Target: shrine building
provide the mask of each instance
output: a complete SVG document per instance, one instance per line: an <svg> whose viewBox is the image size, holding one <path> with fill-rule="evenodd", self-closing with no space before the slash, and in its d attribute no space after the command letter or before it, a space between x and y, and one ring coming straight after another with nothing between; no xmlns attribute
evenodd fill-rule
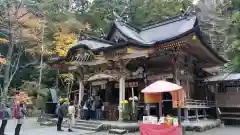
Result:
<svg viewBox="0 0 240 135"><path fill-rule="evenodd" d="M181 107L184 111L183 115L185 120L202 118L207 117L207 110L215 107L215 101L214 92L202 88L201 85L205 77L211 75L204 69L222 65L226 62L211 46L204 38L198 24L198 20L196 16L185 14L180 15L139 27L134 26L119 18L114 21L110 31L106 37L102 39L88 35L87 38L81 40L68 51L67 56L63 57L50 57L48 63L54 68L58 68L61 73L66 72L73 72L79 75L79 90L73 91L72 97L80 103L83 99L84 92L90 95L98 95L103 100L105 108L104 118L108 120L118 120L122 113L117 111L120 101L127 100L134 94L138 99L139 120L144 113L144 96L141 90L152 83L158 80L165 80L176 83L184 87L184 91L180 93L162 93L162 103L163 107L160 110L163 115L169 114L176 115L176 103L175 98L176 94L181 95ZM156 113L157 108L151 104L150 114Z"/></svg>

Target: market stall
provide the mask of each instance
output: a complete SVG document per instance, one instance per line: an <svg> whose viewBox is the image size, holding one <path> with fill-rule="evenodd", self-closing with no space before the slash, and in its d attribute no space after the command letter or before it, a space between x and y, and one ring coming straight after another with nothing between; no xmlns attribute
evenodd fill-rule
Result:
<svg viewBox="0 0 240 135"><path fill-rule="evenodd" d="M163 124L159 125L153 124L141 124L140 127L140 135L180 135L181 133L181 127L179 126L170 126L170 127L167 125Z"/></svg>
<svg viewBox="0 0 240 135"><path fill-rule="evenodd" d="M143 135L161 135L180 135L182 134L182 130L180 124L181 122L180 117L181 119L181 114L176 118L168 116L167 117L163 117L160 110L159 114L161 116L158 120L158 117L150 116L144 116L143 120L143 124L140 125L140 134ZM144 93L144 97L145 103L159 103L159 106L161 106L162 100L162 93L166 92L170 92L171 93L173 98L172 97L173 107L179 108L184 107L184 91L182 87L176 84L169 82L161 80L159 80L148 86L141 91L142 92Z"/></svg>

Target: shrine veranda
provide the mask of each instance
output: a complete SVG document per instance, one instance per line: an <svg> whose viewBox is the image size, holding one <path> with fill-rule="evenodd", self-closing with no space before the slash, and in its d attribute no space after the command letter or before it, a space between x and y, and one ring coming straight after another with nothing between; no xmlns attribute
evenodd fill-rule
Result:
<svg viewBox="0 0 240 135"><path fill-rule="evenodd" d="M183 112L184 120L204 118L208 117L208 110L215 107L215 101L214 92L202 88L201 84L206 76L212 76L204 69L222 65L226 62L211 45L206 42L201 33L196 16L183 14L164 20L140 27L136 27L127 23L120 19L115 20L108 35L103 39L93 37L89 35L85 38L81 40L69 50L67 56L61 56L55 55L49 58L48 64L52 67L60 70L60 73L73 72L78 75L79 81L79 90L72 90L72 98L78 102L82 101L85 89L92 95L99 95L104 102L105 110L105 119L110 120L116 120L121 119L121 111L117 111L120 101L127 100L132 96L132 87L134 92L134 96L138 96L138 105L139 113L144 112L145 108L144 100L144 96L141 90L148 85L157 80L165 80L176 83L184 87L184 92L180 93L181 97L181 106ZM162 115L171 114L176 116L176 107L175 94L171 93L162 93L163 102L163 106L160 111ZM152 110L157 109L154 105L151 105Z"/></svg>

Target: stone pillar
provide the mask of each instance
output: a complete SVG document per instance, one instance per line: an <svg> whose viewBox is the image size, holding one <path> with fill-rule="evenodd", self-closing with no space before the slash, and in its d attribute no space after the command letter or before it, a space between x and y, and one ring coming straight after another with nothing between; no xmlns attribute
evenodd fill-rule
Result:
<svg viewBox="0 0 240 135"><path fill-rule="evenodd" d="M81 102L83 100L84 92L84 85L82 80L80 78L79 81L79 91L78 104L80 108ZM78 116L80 119L81 115L81 110L79 107L79 111Z"/></svg>
<svg viewBox="0 0 240 135"><path fill-rule="evenodd" d="M198 112L198 108L195 109L196 121L199 121Z"/></svg>
<svg viewBox="0 0 240 135"><path fill-rule="evenodd" d="M184 108L184 120L185 122L189 122L189 114L188 113L189 109L188 108Z"/></svg>
<svg viewBox="0 0 240 135"><path fill-rule="evenodd" d="M123 120L122 115L122 111L120 102L124 100L125 100L125 76L121 76L119 80L119 121L122 121Z"/></svg>

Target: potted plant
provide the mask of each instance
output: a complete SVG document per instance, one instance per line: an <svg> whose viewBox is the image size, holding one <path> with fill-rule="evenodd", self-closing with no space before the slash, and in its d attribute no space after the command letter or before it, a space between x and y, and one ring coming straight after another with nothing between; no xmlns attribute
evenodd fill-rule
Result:
<svg viewBox="0 0 240 135"><path fill-rule="evenodd" d="M120 104L120 111L122 111L122 120L125 121L129 121L130 120L130 116L128 102L127 100L123 100L125 101L121 101Z"/></svg>

